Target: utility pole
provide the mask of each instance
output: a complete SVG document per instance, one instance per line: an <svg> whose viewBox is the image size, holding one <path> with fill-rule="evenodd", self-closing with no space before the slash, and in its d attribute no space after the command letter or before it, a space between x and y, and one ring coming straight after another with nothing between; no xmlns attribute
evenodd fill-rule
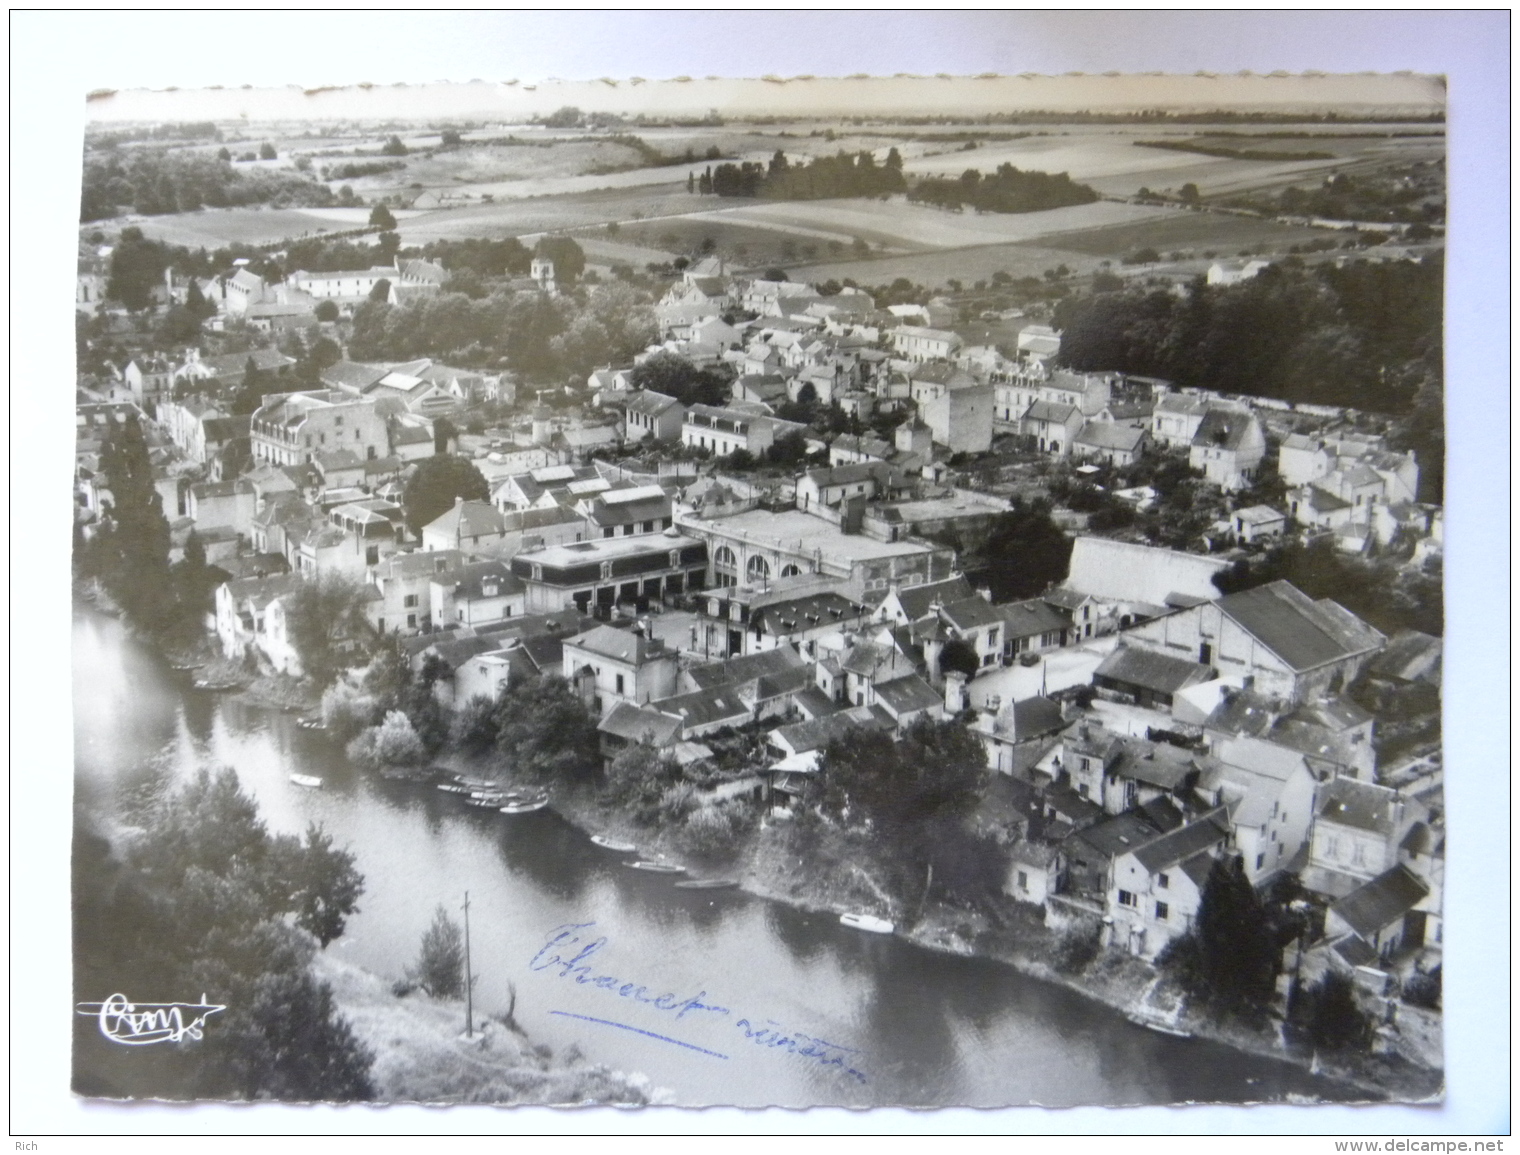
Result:
<svg viewBox="0 0 1520 1155"><path fill-rule="evenodd" d="M464 917L465 973L466 999L467 1008L466 1037L473 1037L473 1005L472 1001L473 987L473 979L471 963L469 915L469 900L467 890L464 894L463 911Z"/></svg>

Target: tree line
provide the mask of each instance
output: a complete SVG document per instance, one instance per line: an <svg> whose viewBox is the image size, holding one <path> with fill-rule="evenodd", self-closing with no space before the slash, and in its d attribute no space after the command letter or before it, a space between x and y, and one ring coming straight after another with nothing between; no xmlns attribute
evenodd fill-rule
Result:
<svg viewBox="0 0 1520 1155"><path fill-rule="evenodd" d="M1057 306L1054 324L1063 332L1061 362L1071 369L1115 371L1164 378L1182 386L1396 414L1407 413L1423 383L1441 373L1443 265L1437 256L1417 262L1356 262L1340 268L1326 264L1311 269L1276 263L1240 285L1210 287L1199 277L1181 298L1161 289L1135 289L1067 298Z"/></svg>
<svg viewBox="0 0 1520 1155"><path fill-rule="evenodd" d="M1005 213L1023 213L1089 203L1099 200L1099 194L1088 186L1076 183L1065 173L1053 174L1035 171L1022 171L1005 162L994 173L984 176L978 169L968 169L958 178L924 178L917 181L908 193L908 200L953 209L969 206L981 211Z"/></svg>
<svg viewBox="0 0 1520 1155"><path fill-rule="evenodd" d="M883 163L878 166L870 150L852 154L842 151L832 157L818 157L805 164L794 164L778 149L767 165L751 162L721 164L687 180L689 191L726 197L759 197L782 200L802 200L885 195L906 190L901 157L893 147Z"/></svg>
<svg viewBox="0 0 1520 1155"><path fill-rule="evenodd" d="M276 170L235 168L231 161L202 153L187 153L146 148L88 156L84 164L80 221L93 221L117 216L125 209L145 216L191 211L205 207L229 207L266 203L275 207L300 206L325 206L334 203L334 195L325 185L302 174Z"/></svg>

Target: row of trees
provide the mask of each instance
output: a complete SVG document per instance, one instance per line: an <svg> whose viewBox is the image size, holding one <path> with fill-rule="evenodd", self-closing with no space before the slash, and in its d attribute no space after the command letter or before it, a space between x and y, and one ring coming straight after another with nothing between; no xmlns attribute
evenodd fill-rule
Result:
<svg viewBox="0 0 1520 1155"><path fill-rule="evenodd" d="M767 165L751 162L722 164L688 180L688 190L725 197L760 197L783 200L799 200L886 195L907 189L900 155L893 147L882 165L877 165L870 151L853 154L842 151L832 157L818 157L805 164L792 164L779 149Z"/></svg>
<svg viewBox="0 0 1520 1155"><path fill-rule="evenodd" d="M76 1036L76 1090L136 1097L319 1100L372 1099L371 1055L335 1008L331 988L313 978L308 967L315 952L340 937L364 887L353 856L314 824L300 837L270 834L231 770L203 771L180 788L162 788L133 817L133 829L113 843L86 832L75 860L76 983L82 992L125 991L138 1002L171 1002L201 995L225 1008L209 1021L204 1037L192 1047L157 1048L123 1068L99 1053L107 1044L85 1023Z"/></svg>
<svg viewBox="0 0 1520 1155"><path fill-rule="evenodd" d="M595 286L585 297L497 294L479 301L460 293L442 293L395 306L373 300L356 309L349 353L356 360L401 360L422 356L446 358L469 366L503 365L531 379L545 381L584 376L597 366L627 362L655 338L655 316L646 294L624 283Z"/></svg>
<svg viewBox="0 0 1520 1155"><path fill-rule="evenodd" d="M276 206L324 206L334 203L334 196L327 186L304 175L282 170L236 168L230 161L202 153L143 148L108 152L87 157L84 165L80 219L85 222L113 217L127 209L145 216L190 211L202 208L265 204Z"/></svg>
<svg viewBox="0 0 1520 1155"><path fill-rule="evenodd" d="M1209 287L1199 279L1182 298L1162 290L1137 289L1069 298L1058 304L1053 324L1063 332L1062 362L1073 369L1117 371L1166 378L1182 386L1406 415L1419 404L1432 416L1438 409L1442 364L1442 262L1438 256L1418 262L1358 262L1342 267L1291 268L1274 264L1241 285ZM1421 467L1438 477L1442 460L1429 452L1440 435L1440 421L1408 427L1408 445L1422 444Z"/></svg>
<svg viewBox="0 0 1520 1155"><path fill-rule="evenodd" d="M983 211L1005 213L1023 213L1089 203L1099 200L1099 194L1088 186L1073 182L1067 173L1052 174L1036 171L1022 171L1006 162L993 173L985 176L977 169L968 169L958 178L924 178L918 181L908 193L908 200L956 209L964 205Z"/></svg>

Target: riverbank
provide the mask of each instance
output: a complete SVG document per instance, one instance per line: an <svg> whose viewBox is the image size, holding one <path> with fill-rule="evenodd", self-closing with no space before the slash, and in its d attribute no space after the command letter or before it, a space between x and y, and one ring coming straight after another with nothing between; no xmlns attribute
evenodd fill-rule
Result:
<svg viewBox="0 0 1520 1155"><path fill-rule="evenodd" d="M690 877L733 876L745 893L809 912L836 916L851 910L888 910L890 900L859 865L860 855L847 831L804 832L791 820L767 820L739 841L729 859L700 861L682 852L672 828L655 829L637 824L585 788L555 791L553 808L569 823L589 835L602 834L636 843L641 857L657 857L687 867ZM1006 908L989 914L929 900L912 920L898 918L897 935L927 950L1001 963L1026 976L1063 987L1126 1015L1167 984L1157 968L1127 953L1105 950L1086 960L1070 959L1065 932L1046 926L1039 907L1008 900ZM1434 1102L1443 1095L1444 1073L1394 1057L1362 1056L1347 1062L1290 1048L1276 1023L1263 1031L1185 1011L1179 1025L1196 1037L1260 1057L1293 1065L1355 1090L1368 1101ZM469 768L483 774L489 762Z"/></svg>
<svg viewBox="0 0 1520 1155"><path fill-rule="evenodd" d="M638 1106L668 1101L668 1093L651 1088L647 1078L584 1062L573 1046L557 1057L546 1045L537 1045L502 1019L477 1011L473 1037L464 1036L465 1008L463 1000L438 1000L419 993L398 997L380 977L322 951L312 963L313 976L331 985L335 1005L362 1044L375 1055L371 1073L378 1101L391 1103L577 1106L582 1105Z"/></svg>

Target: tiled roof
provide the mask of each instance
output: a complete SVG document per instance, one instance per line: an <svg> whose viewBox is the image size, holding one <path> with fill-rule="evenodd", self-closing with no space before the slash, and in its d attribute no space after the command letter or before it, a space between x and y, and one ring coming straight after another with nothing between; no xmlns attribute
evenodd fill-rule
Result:
<svg viewBox="0 0 1520 1155"><path fill-rule="evenodd" d="M1346 777L1338 777L1323 785L1318 808L1318 820L1356 828L1385 835L1391 835L1397 821L1398 793L1392 789Z"/></svg>
<svg viewBox="0 0 1520 1155"><path fill-rule="evenodd" d="M1429 888L1401 864L1396 866L1334 903L1330 909L1363 938L1373 936L1409 911L1428 895Z"/></svg>
<svg viewBox="0 0 1520 1155"><path fill-rule="evenodd" d="M1192 440L1194 446L1239 449L1248 431L1256 424L1254 416L1248 411L1214 407L1207 412Z"/></svg>
<svg viewBox="0 0 1520 1155"><path fill-rule="evenodd" d="M619 702L597 728L601 732L633 742L647 743L658 747L668 745L678 737L683 726L680 720L653 707L638 708L627 702Z"/></svg>
<svg viewBox="0 0 1520 1155"><path fill-rule="evenodd" d="M1023 638L1066 629L1071 625L1069 617L1040 598L998 605L993 607L1004 620L1007 638Z"/></svg>
<svg viewBox="0 0 1520 1155"><path fill-rule="evenodd" d="M1135 646L1119 645L1096 669L1094 677L1100 677L1158 692L1172 694L1187 686L1210 680L1210 667Z"/></svg>
<svg viewBox="0 0 1520 1155"><path fill-rule="evenodd" d="M1081 412L1074 406L1061 404L1044 400L1035 400L1024 415L1024 420L1044 421L1065 424L1075 415Z"/></svg>
<svg viewBox="0 0 1520 1155"><path fill-rule="evenodd" d="M1313 601L1286 581L1279 580L1219 599L1219 609L1296 671L1305 671L1335 661L1380 649L1384 636L1329 599Z"/></svg>
<svg viewBox="0 0 1520 1155"><path fill-rule="evenodd" d="M770 675L782 674L806 665L790 644L783 644L773 649L705 665L691 667L686 673L694 684L702 689L742 684Z"/></svg>
<svg viewBox="0 0 1520 1155"><path fill-rule="evenodd" d="M875 696L898 715L929 709L942 705L943 698L916 674L875 685Z"/></svg>
<svg viewBox="0 0 1520 1155"><path fill-rule="evenodd" d="M974 595L974 591L963 575L939 582L901 587L897 592L898 599L909 619L916 620L928 613L933 603L937 600L944 604L960 601Z"/></svg>
<svg viewBox="0 0 1520 1155"><path fill-rule="evenodd" d="M721 722L741 724L750 718L750 708L741 698L736 687L725 685L710 689L704 689L662 700L652 704L660 711L681 719L683 727L703 726Z"/></svg>
<svg viewBox="0 0 1520 1155"><path fill-rule="evenodd" d="M1135 858L1151 873L1184 861L1222 842L1229 833L1227 820L1217 811L1194 822L1156 838L1135 851Z"/></svg>
<svg viewBox="0 0 1520 1155"><path fill-rule="evenodd" d="M1100 449L1122 452L1133 452L1139 447L1145 436L1141 429L1116 423L1088 421L1074 439L1076 443Z"/></svg>
<svg viewBox="0 0 1520 1155"><path fill-rule="evenodd" d="M997 608L980 595L974 595L943 605L941 612L953 627L960 630L968 630L1001 622L1003 619Z"/></svg>
<svg viewBox="0 0 1520 1155"><path fill-rule="evenodd" d="M602 625L568 640L565 644L595 654L631 663L639 666L654 658L670 655L662 642L630 628L621 629L610 626Z"/></svg>

